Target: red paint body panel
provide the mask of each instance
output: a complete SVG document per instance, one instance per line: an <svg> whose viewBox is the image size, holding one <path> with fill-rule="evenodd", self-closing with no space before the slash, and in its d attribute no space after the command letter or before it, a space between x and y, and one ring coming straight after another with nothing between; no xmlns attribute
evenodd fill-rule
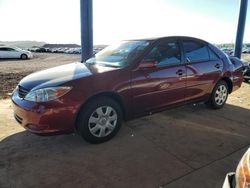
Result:
<svg viewBox="0 0 250 188"><path fill-rule="evenodd" d="M209 96L211 92L211 88L214 88L215 85L220 78L223 70L223 62L219 60L220 61L215 61L201 62L190 64L187 65L187 84L186 93L185 97L187 101L199 98L203 98ZM215 64L220 64L221 68L219 69L215 68Z"/></svg>
<svg viewBox="0 0 250 188"><path fill-rule="evenodd" d="M184 73L181 77L175 73L179 70L183 70L185 73L185 65L181 65L177 66L150 69L142 70L137 70L132 73L132 84L131 88L132 92L133 108L133 112L135 115L147 112L154 111L160 108L163 108L170 105L175 104L184 103L185 99L186 75Z"/></svg>

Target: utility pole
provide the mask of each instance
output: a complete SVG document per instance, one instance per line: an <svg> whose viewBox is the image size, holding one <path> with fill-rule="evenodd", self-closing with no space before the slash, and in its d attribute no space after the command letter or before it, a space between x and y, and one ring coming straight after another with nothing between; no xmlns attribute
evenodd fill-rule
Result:
<svg viewBox="0 0 250 188"><path fill-rule="evenodd" d="M247 14L248 0L241 0L239 16L237 32L235 48L234 56L239 57L237 58L241 58L242 49L243 43L244 34L246 19Z"/></svg>
<svg viewBox="0 0 250 188"><path fill-rule="evenodd" d="M85 62L88 59L93 55L93 4L92 0L80 0L80 11L81 29L81 62Z"/></svg>

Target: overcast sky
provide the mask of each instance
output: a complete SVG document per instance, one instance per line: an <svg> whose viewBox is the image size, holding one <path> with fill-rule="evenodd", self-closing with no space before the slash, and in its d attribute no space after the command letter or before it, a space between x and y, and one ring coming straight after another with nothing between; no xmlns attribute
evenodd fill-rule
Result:
<svg viewBox="0 0 250 188"><path fill-rule="evenodd" d="M182 35L198 37L209 41L213 43L230 43L235 41L236 32L239 8L239 0L93 0L94 14L94 44L110 44L119 40L174 35ZM43 41L51 43L76 43L80 44L80 0L0 0L0 41L30 40ZM249 14L248 13L244 42L250 42L250 6L248 6Z"/></svg>

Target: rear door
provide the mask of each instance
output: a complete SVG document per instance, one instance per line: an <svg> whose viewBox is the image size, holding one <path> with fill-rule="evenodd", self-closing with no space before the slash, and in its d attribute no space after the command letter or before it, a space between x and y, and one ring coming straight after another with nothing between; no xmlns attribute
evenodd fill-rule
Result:
<svg viewBox="0 0 250 188"><path fill-rule="evenodd" d="M166 107L180 103L185 101L186 75L186 70L185 65L183 62L183 57L181 54L179 43L177 40L164 40L153 46L151 50L144 58L143 62L152 61L153 60L158 62L156 66L157 67L153 67L145 69L139 69L132 72L132 77L133 109L135 114L138 114L151 111L159 110Z"/></svg>
<svg viewBox="0 0 250 188"><path fill-rule="evenodd" d="M186 99L187 101L201 99L201 100L209 96L211 91L212 86L217 82L221 75L223 68L223 63L217 56L208 46L206 43L198 40L182 40L183 44L184 54L186 62L187 78Z"/></svg>

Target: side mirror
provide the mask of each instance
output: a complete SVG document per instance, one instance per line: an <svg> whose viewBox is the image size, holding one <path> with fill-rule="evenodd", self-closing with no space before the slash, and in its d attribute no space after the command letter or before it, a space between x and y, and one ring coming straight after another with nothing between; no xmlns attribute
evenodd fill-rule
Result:
<svg viewBox="0 0 250 188"><path fill-rule="evenodd" d="M144 60L141 62L140 63L138 68L141 69L155 68L158 63L156 60Z"/></svg>

